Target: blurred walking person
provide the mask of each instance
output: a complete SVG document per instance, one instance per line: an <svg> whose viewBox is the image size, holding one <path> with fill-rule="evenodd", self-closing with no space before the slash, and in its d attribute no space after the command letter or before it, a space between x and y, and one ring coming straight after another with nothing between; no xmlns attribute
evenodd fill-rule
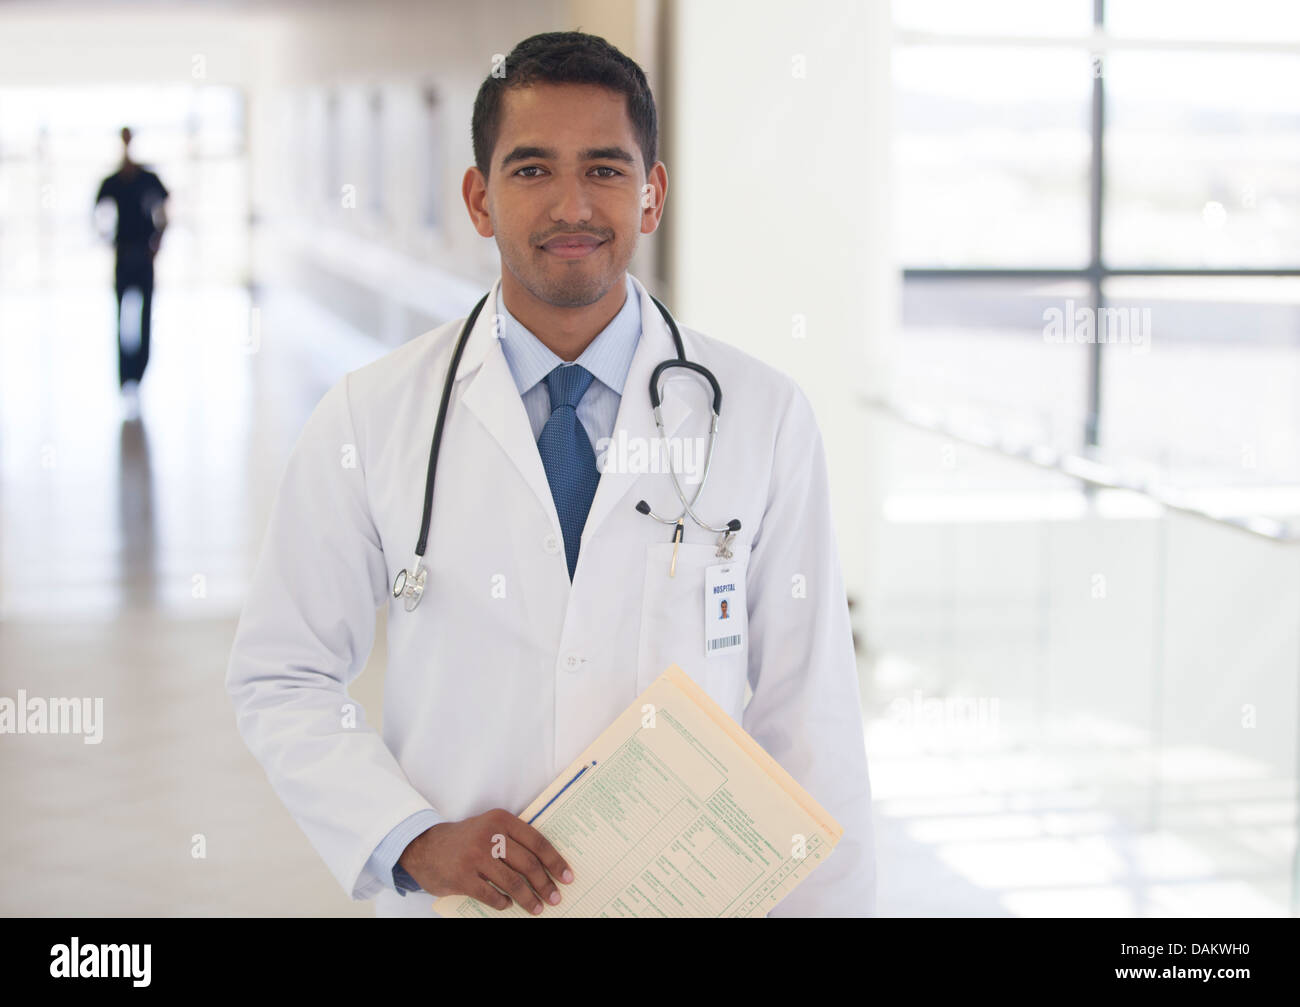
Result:
<svg viewBox="0 0 1300 1007"><path fill-rule="evenodd" d="M131 400L136 396L149 357L151 310L154 276L153 262L166 226L165 201L169 194L157 174L132 159L129 150L132 134L128 127L121 130L123 153L120 169L102 181L95 202L97 208L104 200L113 199L117 210L116 232L113 238L116 251L115 286L118 308L119 380L122 392ZM127 293L134 290L138 294L128 299Z"/></svg>

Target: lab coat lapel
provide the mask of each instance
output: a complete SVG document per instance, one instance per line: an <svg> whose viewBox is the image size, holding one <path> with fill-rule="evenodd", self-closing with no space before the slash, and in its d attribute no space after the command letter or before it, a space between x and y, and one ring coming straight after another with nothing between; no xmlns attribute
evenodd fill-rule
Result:
<svg viewBox="0 0 1300 1007"><path fill-rule="evenodd" d="M558 534L560 526L549 484L522 400L497 335L496 297L500 281L498 277L475 324L463 356L459 373L467 383L462 400L500 447L532 491Z"/></svg>
<svg viewBox="0 0 1300 1007"><path fill-rule="evenodd" d="M676 350L667 324L639 280L633 277L633 284L641 299L641 333L624 386L610 447L614 457L602 472L583 532L584 541L596 532L603 520L618 506L634 507L637 500L624 500L631 489L646 473L629 471L629 466L617 463L619 444L648 446L659 437L649 398L649 382L653 370L662 360L676 357ZM692 406L677 392L681 384L670 380L670 375L683 373L671 370L663 377L661 411L666 436L670 437L692 412ZM659 476L669 485L667 474Z"/></svg>

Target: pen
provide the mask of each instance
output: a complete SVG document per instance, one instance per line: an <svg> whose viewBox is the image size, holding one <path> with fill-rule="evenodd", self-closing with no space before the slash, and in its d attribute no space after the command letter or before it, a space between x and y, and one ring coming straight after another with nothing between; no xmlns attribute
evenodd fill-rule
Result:
<svg viewBox="0 0 1300 1007"><path fill-rule="evenodd" d="M682 540L684 528L684 520L679 518L676 524L673 539L674 547L670 569L670 577L675 577L675 571L678 553L678 548Z"/></svg>
<svg viewBox="0 0 1300 1007"><path fill-rule="evenodd" d="M592 760L589 764L585 765L540 809L528 820L527 824L531 825L546 809L588 770L596 766L596 760Z"/></svg>

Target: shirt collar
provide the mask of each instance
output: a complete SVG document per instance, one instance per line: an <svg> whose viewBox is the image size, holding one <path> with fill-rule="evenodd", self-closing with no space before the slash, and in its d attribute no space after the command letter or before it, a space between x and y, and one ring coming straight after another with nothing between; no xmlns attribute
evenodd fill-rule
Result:
<svg viewBox="0 0 1300 1007"><path fill-rule="evenodd" d="M591 342L576 361L614 392L621 396L641 331L641 311L640 300L629 274L625 274L626 299L621 309L604 329ZM520 394L524 394L555 368L565 362L507 311L499 286L495 309L503 320L499 336L505 357Z"/></svg>

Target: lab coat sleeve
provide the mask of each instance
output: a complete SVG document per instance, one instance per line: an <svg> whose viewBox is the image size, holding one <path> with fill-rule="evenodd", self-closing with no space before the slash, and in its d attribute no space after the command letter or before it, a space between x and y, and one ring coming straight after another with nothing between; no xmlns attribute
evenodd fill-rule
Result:
<svg viewBox="0 0 1300 1007"><path fill-rule="evenodd" d="M441 816L427 809L413 815L391 831L378 846L367 863L367 868L381 878L387 887L391 887L403 898L407 892L421 890L420 886L398 862L409 843L424 832L442 822Z"/></svg>
<svg viewBox="0 0 1300 1007"><path fill-rule="evenodd" d="M364 460L359 455L345 378L325 395L312 414L292 452L277 495L234 640L226 680L240 734L263 767L272 786L342 887L355 899L370 898L392 880L379 878L367 863L385 836L414 813L433 808L412 786L378 733L367 723L364 710L348 696L347 686L362 670L373 644L377 609L387 596L387 573L382 548L367 503Z"/></svg>
<svg viewBox="0 0 1300 1007"><path fill-rule="evenodd" d="M832 854L772 910L770 916L872 916L875 912L876 877L871 798L855 655L846 597L832 523L827 469L822 439L809 401L796 386L780 424L766 509L751 549L747 579L750 640L748 675L753 695L743 714L743 727L843 826L844 834Z"/></svg>

